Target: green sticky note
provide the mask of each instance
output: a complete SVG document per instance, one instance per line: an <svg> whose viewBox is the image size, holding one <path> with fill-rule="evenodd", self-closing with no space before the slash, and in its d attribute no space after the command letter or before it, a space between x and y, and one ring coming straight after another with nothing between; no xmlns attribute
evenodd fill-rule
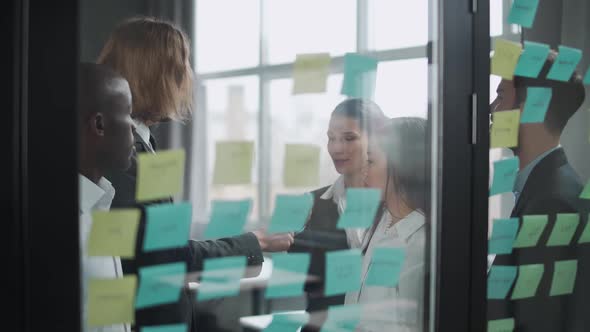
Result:
<svg viewBox="0 0 590 332"><path fill-rule="evenodd" d="M285 187L317 187L319 183L320 148L318 146L307 144L286 144L285 149L283 180Z"/></svg>
<svg viewBox="0 0 590 332"><path fill-rule="evenodd" d="M137 309L175 302L179 300L181 289L184 283L186 271L185 263L178 262L145 267L139 269L140 282L135 305Z"/></svg>
<svg viewBox="0 0 590 332"><path fill-rule="evenodd" d="M266 290L266 298L270 299L275 298L297 296L302 294L310 262L310 257L308 253L277 253L272 255L273 270Z"/></svg>
<svg viewBox="0 0 590 332"><path fill-rule="evenodd" d="M577 260L565 260L563 261L556 261L554 267L554 272L551 285L550 292L550 296L555 296L571 294L574 290L575 282L577 271Z"/></svg>
<svg viewBox="0 0 590 332"><path fill-rule="evenodd" d="M374 94L376 79L376 74L378 63L376 59L358 54L348 53L344 57L344 75L341 93L352 98L359 98L372 99Z"/></svg>
<svg viewBox="0 0 590 332"><path fill-rule="evenodd" d="M325 295L328 296L346 293L346 292L360 290L361 281L361 253L360 249L350 249L348 250L343 250L331 251L326 253L326 266Z"/></svg>
<svg viewBox="0 0 590 332"><path fill-rule="evenodd" d="M512 218L510 219L497 219L494 221L492 235L489 241L489 254L508 254L512 252L513 247L516 236L518 229L518 218Z"/></svg>
<svg viewBox="0 0 590 332"><path fill-rule="evenodd" d="M326 85L331 58L329 53L318 53L316 54L297 54L293 69L293 94L322 93L326 91Z"/></svg>
<svg viewBox="0 0 590 332"><path fill-rule="evenodd" d="M201 282L197 294L197 301L203 301L218 298L234 296L239 294L240 286L240 279L244 276L247 260L245 256L233 256L231 257L213 258L205 259L203 271L201 275Z"/></svg>
<svg viewBox="0 0 590 332"><path fill-rule="evenodd" d="M301 313L273 313L271 322L262 332L297 332L299 328L306 324L309 320L309 314L305 312Z"/></svg>
<svg viewBox="0 0 590 332"><path fill-rule="evenodd" d="M109 279L89 279L88 284L87 311L88 309L87 324L92 327L117 324L132 323L134 320L134 303L137 280L135 274L121 278Z"/></svg>
<svg viewBox="0 0 590 332"><path fill-rule="evenodd" d="M524 44L525 45L524 50L519 59L514 74L518 76L533 78L537 78L541 71L543 66L546 61L550 51L549 45L540 43L525 41Z"/></svg>
<svg viewBox="0 0 590 332"><path fill-rule="evenodd" d="M348 304L346 305L330 306L328 309L327 317L320 331L321 332L345 332L349 331L352 332L356 329L360 322L362 310L361 304Z"/></svg>
<svg viewBox="0 0 590 332"><path fill-rule="evenodd" d="M252 206L252 200L249 199L231 201L229 200L214 200L212 203L212 210L210 220L205 231L204 236L207 239L215 239L234 236L242 233Z"/></svg>
<svg viewBox="0 0 590 332"><path fill-rule="evenodd" d="M565 246L569 245L574 235L579 223L580 218L579 214L557 214L555 224L549 238L547 242L547 246Z"/></svg>
<svg viewBox="0 0 590 332"><path fill-rule="evenodd" d="M517 63L522 52L522 48L521 44L502 39L497 39L495 43L494 55L491 60L491 74L499 76L507 80L512 80Z"/></svg>
<svg viewBox="0 0 590 332"><path fill-rule="evenodd" d="M578 244L586 243L590 243L590 215L589 215L587 220L586 225L578 241Z"/></svg>
<svg viewBox="0 0 590 332"><path fill-rule="evenodd" d="M143 251L151 251L186 246L188 241L192 215L191 203L181 203L179 204L165 204L148 206L146 209L146 227L143 245Z"/></svg>
<svg viewBox="0 0 590 332"><path fill-rule="evenodd" d="M514 244L514 248L521 248L532 247L536 246L546 226L549 218L545 215L528 215L523 217L522 225Z"/></svg>
<svg viewBox="0 0 590 332"><path fill-rule="evenodd" d="M366 279L366 284L370 286L377 286L394 287L398 284L400 275L405 259L405 251L403 248L383 247L376 247L373 252Z"/></svg>
<svg viewBox="0 0 590 332"><path fill-rule="evenodd" d="M92 226L88 238L88 256L119 256L125 258L133 258L135 254L135 248L137 232L141 212L137 209L115 209L108 211L97 211L92 214Z"/></svg>
<svg viewBox="0 0 590 332"><path fill-rule="evenodd" d="M519 166L519 161L518 157L513 157L494 162L494 170L493 181L492 186L490 190L490 196L498 194L512 191L514 186Z"/></svg>
<svg viewBox="0 0 590 332"><path fill-rule="evenodd" d="M586 85L590 85L590 69L589 67L584 77L583 82Z"/></svg>
<svg viewBox="0 0 590 332"><path fill-rule="evenodd" d="M340 217L338 222L337 227L341 229L348 228L365 228L369 227L373 224L375 216L380 205L381 193L379 189L371 188L350 188L346 190L346 206L343 213Z"/></svg>
<svg viewBox="0 0 590 332"><path fill-rule="evenodd" d="M518 24L522 26L527 28L531 28L533 24L537 10L539 2L539 0L514 0L508 18L508 23L514 24Z"/></svg>
<svg viewBox="0 0 590 332"><path fill-rule="evenodd" d="M169 324L171 325L150 326L142 327L139 332L187 332L188 328L186 324Z"/></svg>
<svg viewBox="0 0 590 332"><path fill-rule="evenodd" d="M277 195L276 198L274 210L268 230L269 234L288 232L299 231L303 229L313 204L313 196L308 193L300 195Z"/></svg>
<svg viewBox="0 0 590 332"><path fill-rule="evenodd" d="M518 276L512 295L511 299L513 300L529 298L535 296L538 286L542 278L544 271L544 264L531 264L529 265L523 265L519 266Z"/></svg>
<svg viewBox="0 0 590 332"><path fill-rule="evenodd" d="M547 79L562 81L569 81L576 68L578 64L582 58L582 52L581 50L560 45L558 55L553 64L547 76Z"/></svg>
<svg viewBox="0 0 590 332"><path fill-rule="evenodd" d="M500 111L492 113L492 117L493 121L490 134L490 148L503 148L516 147L518 144L518 137L520 121L519 121L521 113L519 109L514 109L516 110Z"/></svg>
<svg viewBox="0 0 590 332"><path fill-rule="evenodd" d="M515 322L513 318L506 318L508 319L504 319L492 320L488 321L488 325L487 332L513 332L515 327Z"/></svg>
<svg viewBox="0 0 590 332"><path fill-rule="evenodd" d="M544 122L545 116L550 104L552 97L552 89L543 87L527 87L527 95L525 104L521 120L521 123L537 123Z"/></svg>
<svg viewBox="0 0 590 332"><path fill-rule="evenodd" d="M216 152L213 182L214 185L243 185L251 183L251 178L253 163L254 143L249 141L227 141L216 143Z"/></svg>
<svg viewBox="0 0 590 332"><path fill-rule="evenodd" d="M590 180L586 185L583 191L581 192L580 197L582 199L590 199Z"/></svg>
<svg viewBox="0 0 590 332"><path fill-rule="evenodd" d="M182 149L173 150L158 152L157 154L149 153L139 153L137 156L137 176L136 197L137 201L149 201L174 196L182 191L183 179L185 163L185 151Z"/></svg>
<svg viewBox="0 0 590 332"><path fill-rule="evenodd" d="M510 289L513 284L517 274L517 268L514 266L500 266L492 265L492 266L488 275L487 292L487 299L505 299Z"/></svg>

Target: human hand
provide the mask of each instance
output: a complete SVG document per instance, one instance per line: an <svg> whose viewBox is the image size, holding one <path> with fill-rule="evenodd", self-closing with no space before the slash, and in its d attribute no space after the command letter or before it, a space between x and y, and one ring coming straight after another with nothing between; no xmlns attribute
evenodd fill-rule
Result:
<svg viewBox="0 0 590 332"><path fill-rule="evenodd" d="M257 238L261 248L265 252L276 252L285 251L289 249L294 242L294 234L290 232L288 233L268 234L263 230L257 230L252 232Z"/></svg>

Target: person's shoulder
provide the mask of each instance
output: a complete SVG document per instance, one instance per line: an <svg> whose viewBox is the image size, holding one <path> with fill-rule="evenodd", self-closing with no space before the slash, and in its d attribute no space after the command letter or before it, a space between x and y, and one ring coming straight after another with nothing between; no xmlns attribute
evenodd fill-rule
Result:
<svg viewBox="0 0 590 332"><path fill-rule="evenodd" d="M332 185L327 185L329 186L322 187L318 189L316 189L310 192L314 197L315 199L319 199L331 186Z"/></svg>

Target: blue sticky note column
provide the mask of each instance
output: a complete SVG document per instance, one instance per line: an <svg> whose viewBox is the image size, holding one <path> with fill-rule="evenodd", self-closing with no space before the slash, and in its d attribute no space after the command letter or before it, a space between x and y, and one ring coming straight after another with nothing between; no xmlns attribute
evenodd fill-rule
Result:
<svg viewBox="0 0 590 332"><path fill-rule="evenodd" d="M308 253L277 253L272 255L273 270L266 290L266 298L278 298L283 297L298 296L302 294L310 262L310 257Z"/></svg>
<svg viewBox="0 0 590 332"><path fill-rule="evenodd" d="M508 18L508 22L512 24L518 24L522 26L530 29L533 25L539 3L539 0L514 0Z"/></svg>
<svg viewBox="0 0 590 332"><path fill-rule="evenodd" d="M559 46L559 51L558 55L553 64L547 76L547 79L562 81L566 82L569 81L576 68L578 64L582 58L582 52L581 50L564 46Z"/></svg>
<svg viewBox="0 0 590 332"><path fill-rule="evenodd" d="M590 69L589 67L584 77L583 82L586 85L590 85Z"/></svg>
<svg viewBox="0 0 590 332"><path fill-rule="evenodd" d="M497 219L494 221L492 235L489 241L489 254L508 254L512 252L518 229L518 218L513 218L509 219Z"/></svg>
<svg viewBox="0 0 590 332"><path fill-rule="evenodd" d="M527 95L524 107L523 114L521 118L521 123L539 123L544 122L545 116L549 107L552 97L552 89L544 87L527 87Z"/></svg>
<svg viewBox="0 0 590 332"><path fill-rule="evenodd" d="M309 314L305 312L301 313L274 313L272 316L272 321L262 332L295 332L309 321Z"/></svg>
<svg viewBox="0 0 590 332"><path fill-rule="evenodd" d="M140 332L188 332L188 328L186 324L171 324L167 325L151 326L146 326L141 328Z"/></svg>
<svg viewBox="0 0 590 332"><path fill-rule="evenodd" d="M273 214L271 218L270 225L268 230L268 234L298 231L302 230L311 210L313 203L313 198L311 194L307 193L302 195L277 195Z"/></svg>
<svg viewBox="0 0 590 332"><path fill-rule="evenodd" d="M140 268L139 271L140 278L139 283L139 287L136 299L136 308L144 308L157 305L177 302L180 296L181 289L184 283L186 271L185 263L178 262Z"/></svg>
<svg viewBox="0 0 590 332"><path fill-rule="evenodd" d="M494 162L494 170L493 181L492 186L490 190L490 196L507 192L511 192L513 190L517 175L519 167L519 161L518 157L513 157Z"/></svg>
<svg viewBox="0 0 590 332"><path fill-rule="evenodd" d="M376 214L380 204L381 194L380 189L370 188L350 188L346 190L346 207L338 222L337 227L341 229L348 228L366 228L372 225Z"/></svg>
<svg viewBox="0 0 590 332"><path fill-rule="evenodd" d="M214 239L235 236L243 233L243 229L251 209L252 203L252 199L246 199L244 200L229 201L223 200L216 200L212 202L212 210L209 224L208 224L204 235L206 239Z"/></svg>
<svg viewBox="0 0 590 332"><path fill-rule="evenodd" d="M487 291L487 299L505 299L513 284L515 280L517 273L517 266L497 266L493 265L488 276Z"/></svg>
<svg viewBox="0 0 590 332"><path fill-rule="evenodd" d="M330 306L328 309L327 318L319 332L345 332L349 331L351 332L355 331L361 320L362 306L358 304L349 304L345 305Z"/></svg>
<svg viewBox="0 0 590 332"><path fill-rule="evenodd" d="M376 79L376 74L378 63L376 59L358 54L348 53L344 57L344 78L341 93L352 98L359 98L372 99L374 94Z"/></svg>
<svg viewBox="0 0 590 332"><path fill-rule="evenodd" d="M211 299L234 296L239 294L240 286L240 280L244 275L247 261L245 256L234 256L228 257L205 259L199 287L197 293L197 301L203 301Z"/></svg>
<svg viewBox="0 0 590 332"><path fill-rule="evenodd" d="M405 259L405 251L403 248L383 247L376 247L373 251L365 283L370 286L378 286L393 287L397 286Z"/></svg>
<svg viewBox="0 0 590 332"><path fill-rule="evenodd" d="M347 250L343 250L331 251L326 253L325 294L327 296L342 294L351 291L356 291L360 289L361 281L361 262L362 258L360 249L351 249Z"/></svg>
<svg viewBox="0 0 590 332"><path fill-rule="evenodd" d="M535 42L525 41L524 44L525 45L523 53L520 56L519 60L515 69L515 75L518 76L533 78L537 78L541 71L548 57L550 50L549 45Z"/></svg>
<svg viewBox="0 0 590 332"><path fill-rule="evenodd" d="M192 215L191 203L182 203L180 204L172 204L154 205L146 208L146 227L143 246L144 251L152 251L185 246L189 238L189 234Z"/></svg>

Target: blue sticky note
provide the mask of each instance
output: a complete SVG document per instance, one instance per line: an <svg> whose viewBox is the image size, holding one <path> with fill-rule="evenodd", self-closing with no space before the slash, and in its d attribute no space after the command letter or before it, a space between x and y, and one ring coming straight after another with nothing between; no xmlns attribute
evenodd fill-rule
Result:
<svg viewBox="0 0 590 332"><path fill-rule="evenodd" d="M145 267L139 269L140 276L138 293L137 293L135 306L139 309L162 304L177 302L180 296L181 289L184 283L186 271L185 263L178 262Z"/></svg>
<svg viewBox="0 0 590 332"><path fill-rule="evenodd" d="M271 276L266 289L266 298L275 298L297 296L302 294L310 262L310 257L308 253L277 253L272 255L272 263L273 267Z"/></svg>
<svg viewBox="0 0 590 332"><path fill-rule="evenodd" d="M546 61L550 51L549 45L540 43L525 41L524 44L525 45L523 53L520 56L519 60L515 69L515 75L518 76L533 78L537 78L541 71Z"/></svg>
<svg viewBox="0 0 590 332"><path fill-rule="evenodd" d="M360 322L362 310L361 304L348 304L346 305L330 306L328 309L327 317L320 331L321 332L344 332L348 331L352 332L356 329Z"/></svg>
<svg viewBox="0 0 590 332"><path fill-rule="evenodd" d="M371 260L367 274L366 280L366 284L372 286L377 286L394 287L398 284L400 275L405 259L405 251L403 248L383 247L376 247L373 251Z"/></svg>
<svg viewBox="0 0 590 332"><path fill-rule="evenodd" d="M513 157L494 162L494 170L493 181L492 186L490 190L490 196L507 192L511 192L513 190L517 175L519 167L519 161L518 157Z"/></svg>
<svg viewBox="0 0 590 332"><path fill-rule="evenodd" d="M487 299L505 299L509 291L515 280L517 273L517 266L498 266L492 265L491 269L488 276L487 293Z"/></svg>
<svg viewBox="0 0 590 332"><path fill-rule="evenodd" d="M489 241L489 254L508 254L512 252L513 247L516 237L519 223L517 218L513 218L509 219L497 219L494 221L492 235Z"/></svg>
<svg viewBox="0 0 590 332"><path fill-rule="evenodd" d="M346 293L346 292L360 290L361 281L361 262L362 258L360 249L351 249L347 250L343 250L331 251L326 253L326 266L325 295L328 296Z"/></svg>
<svg viewBox="0 0 590 332"><path fill-rule="evenodd" d="M186 324L172 324L168 325L150 326L142 327L140 331L141 332L188 332L188 328Z"/></svg>
<svg viewBox="0 0 590 332"><path fill-rule="evenodd" d="M584 77L583 82L586 85L590 85L590 69L589 67Z"/></svg>
<svg viewBox="0 0 590 332"><path fill-rule="evenodd" d="M518 24L522 26L527 28L531 28L534 22L535 16L538 8L539 0L514 0L508 18L508 22L512 24Z"/></svg>
<svg viewBox="0 0 590 332"><path fill-rule="evenodd" d="M273 313L271 322L262 332L297 332L299 328L306 324L309 320L309 315L307 312L297 313Z"/></svg>
<svg viewBox="0 0 590 332"><path fill-rule="evenodd" d="M521 123L537 123L544 122L545 116L550 104L552 97L552 89L544 87L527 87L527 95L522 117L521 118Z"/></svg>
<svg viewBox="0 0 590 332"><path fill-rule="evenodd" d="M150 206L146 208L146 227L143 248L144 251L151 251L186 246L189 238L189 234L192 215L191 203L181 203L179 204L167 204Z"/></svg>
<svg viewBox="0 0 590 332"><path fill-rule="evenodd" d="M244 275L247 261L245 256L233 256L227 257L205 259L199 287L197 293L197 301L203 301L218 298L238 295L240 288L240 280Z"/></svg>
<svg viewBox="0 0 590 332"><path fill-rule="evenodd" d="M337 227L341 229L348 228L365 228L369 227L373 224L375 216L380 205L381 193L379 189L371 188L350 188L346 190L346 207L338 222Z"/></svg>
<svg viewBox="0 0 590 332"><path fill-rule="evenodd" d="M277 195L275 203L274 213L271 219L268 231L269 234L299 231L303 229L313 204L313 198L311 194L307 193L302 195Z"/></svg>
<svg viewBox="0 0 590 332"><path fill-rule="evenodd" d="M212 202L212 210L209 223L205 231L204 236L207 239L214 239L235 236L243 233L243 229L251 209L252 203L251 199L230 201L228 200L216 200Z"/></svg>
<svg viewBox="0 0 590 332"><path fill-rule="evenodd" d="M344 57L344 78L341 93L352 98L359 98L372 99L374 94L376 79L376 73L378 64L377 60L363 55L351 53L347 53Z"/></svg>
<svg viewBox="0 0 590 332"><path fill-rule="evenodd" d="M562 81L566 82L569 81L576 68L578 64L582 58L582 52L581 50L564 46L559 46L559 51L558 55L553 64L547 76L547 79Z"/></svg>

